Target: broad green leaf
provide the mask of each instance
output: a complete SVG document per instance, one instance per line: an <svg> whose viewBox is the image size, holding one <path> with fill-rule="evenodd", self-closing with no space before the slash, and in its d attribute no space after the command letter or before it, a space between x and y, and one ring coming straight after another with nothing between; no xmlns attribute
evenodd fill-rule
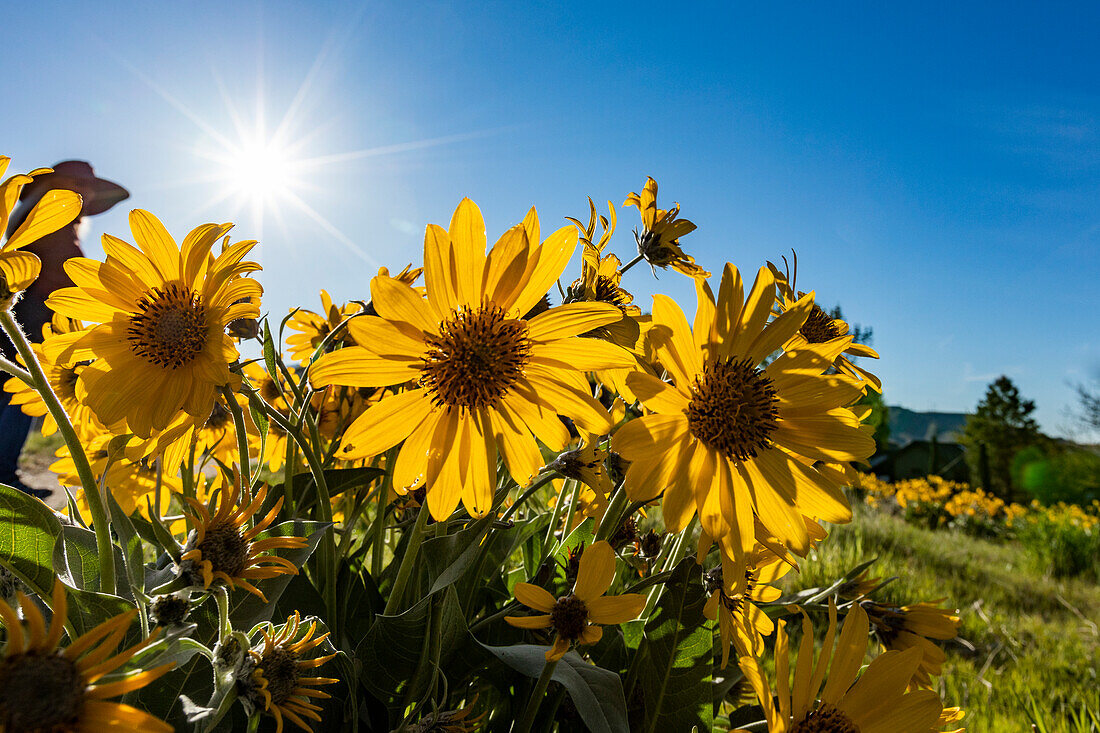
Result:
<svg viewBox="0 0 1100 733"><path fill-rule="evenodd" d="M53 556L55 570L63 581L75 588L91 590L97 590L101 588L99 552L94 531L70 525L62 525L57 536ZM112 544L115 557L115 585L119 593L132 601L126 570L125 560L119 547Z"/></svg>
<svg viewBox="0 0 1100 733"><path fill-rule="evenodd" d="M323 472L330 497L335 497L347 491L364 486L384 475L384 470L373 467L357 467L342 469L328 469ZM296 499L296 506L303 508L311 506L316 500L316 489L312 473L304 472L293 476L292 485Z"/></svg>
<svg viewBox="0 0 1100 733"><path fill-rule="evenodd" d="M704 731L710 731L713 717L712 661L713 633L703 613L706 598L701 577L701 571L694 558L686 558L677 565L653 613L644 625L644 639L638 653L645 653L646 657L639 666L638 678L645 707L645 731L690 731L694 725Z"/></svg>
<svg viewBox="0 0 1100 733"><path fill-rule="evenodd" d="M629 733L625 696L619 676L613 672L585 662L576 652L571 651L562 657L554 669L551 679L565 687L578 713L592 733ZM490 646L482 644L483 648L512 669L536 680L540 676L545 665L545 653L548 647L523 644L505 647ZM669 731L690 730L669 727Z"/></svg>
<svg viewBox="0 0 1100 733"><path fill-rule="evenodd" d="M443 605L440 614L440 666L446 668L451 657L465 645L469 636L465 621L454 589L449 587L440 594L427 596L405 612L393 616L377 615L375 622L356 650L356 656L363 666L361 681L374 696L392 706L399 706L407 691L406 687L415 676L427 649L433 598Z"/></svg>
<svg viewBox="0 0 1100 733"><path fill-rule="evenodd" d="M12 487L0 483L0 565L13 573L39 596L49 598L54 582L53 559L54 547L61 530L61 525L56 515L42 502Z"/></svg>
<svg viewBox="0 0 1100 733"><path fill-rule="evenodd" d="M138 534L129 516L124 512L111 492L107 492L108 509L110 513L111 525L121 544L126 574L132 587L139 592L144 592L145 586L144 549L142 539Z"/></svg>

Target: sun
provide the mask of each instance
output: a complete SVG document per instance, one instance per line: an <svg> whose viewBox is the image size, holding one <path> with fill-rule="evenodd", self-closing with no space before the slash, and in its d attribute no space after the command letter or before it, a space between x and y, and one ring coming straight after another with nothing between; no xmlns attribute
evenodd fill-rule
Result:
<svg viewBox="0 0 1100 733"><path fill-rule="evenodd" d="M296 163L288 147L271 140L258 139L244 142L226 155L223 160L226 182L236 193L248 198L266 203L293 190L295 182L293 172Z"/></svg>

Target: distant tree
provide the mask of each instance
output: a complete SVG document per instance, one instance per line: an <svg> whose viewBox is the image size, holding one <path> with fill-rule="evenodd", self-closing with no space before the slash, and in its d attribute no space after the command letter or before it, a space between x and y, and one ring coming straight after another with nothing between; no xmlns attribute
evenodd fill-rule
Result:
<svg viewBox="0 0 1100 733"><path fill-rule="evenodd" d="M872 345L873 335L873 328L869 326L864 326L860 324L849 323L849 335L852 335L854 343L863 344L868 346ZM836 305L829 313L830 317L834 319L845 320L840 306Z"/></svg>
<svg viewBox="0 0 1100 733"><path fill-rule="evenodd" d="M1020 487L1015 486L1012 477L1012 464L1016 453L1025 448L1039 444L1044 440L1032 415L1035 409L1034 401L1022 399L1017 388L1007 376L1002 376L990 384L983 399L979 403L974 414L968 416L960 442L967 448L967 459L971 469L972 480L987 490L1007 500L1017 499ZM989 468L983 471L983 452Z"/></svg>
<svg viewBox="0 0 1100 733"><path fill-rule="evenodd" d="M1093 385L1079 384L1075 385L1079 401L1078 418L1087 430L1100 432L1100 376L1093 380Z"/></svg>

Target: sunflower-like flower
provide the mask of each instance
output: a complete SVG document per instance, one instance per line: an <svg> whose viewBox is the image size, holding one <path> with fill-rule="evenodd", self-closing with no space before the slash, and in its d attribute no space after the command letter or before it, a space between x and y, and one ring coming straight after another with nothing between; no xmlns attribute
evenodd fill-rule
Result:
<svg viewBox="0 0 1100 733"><path fill-rule="evenodd" d="M867 615L855 605L846 618L833 652L837 622L835 605L830 603L828 628L820 657L814 665L814 636L812 623L804 615L802 639L798 653L793 690L789 684L790 661L785 621L778 622L775 652L776 690L769 684L760 660L754 656L742 656L739 661L763 708L770 733L929 733L940 722L943 706L938 694L930 690L906 691L907 682L920 660L920 650L912 649L905 652L887 652L874 659L857 679L866 650L869 629Z"/></svg>
<svg viewBox="0 0 1100 733"><path fill-rule="evenodd" d="M34 731L95 733L123 728L138 733L172 733L172 726L137 708L108 699L144 687L171 669L169 664L103 682L102 678L117 671L154 640L158 632L124 651L116 653L118 645L136 616L136 611L125 612L93 628L64 648L59 647L67 617L67 600L63 584L55 579L51 603L53 614L48 627L38 606L22 593L17 594L27 628L24 628L14 608L0 600L0 615L7 633L7 641L0 664L0 730L10 733L30 733Z"/></svg>
<svg viewBox="0 0 1100 733"><path fill-rule="evenodd" d="M102 426L79 397L84 390L82 385L78 387L81 372L86 365L82 363L67 365L55 363L48 358L41 344L32 343L32 347L52 388L78 432L84 433L89 425L102 430ZM4 390L11 394L10 404L19 406L25 414L43 418L41 430L43 435L51 435L57 431L57 424L37 390L13 376L4 385ZM55 314L51 322L43 325L43 339L48 339L57 334L76 332L82 330L82 324Z"/></svg>
<svg viewBox="0 0 1100 733"><path fill-rule="evenodd" d="M202 421L210 415L218 387L239 385L239 380L228 368L239 356L232 339L224 332L228 323L239 318L257 318L261 285L243 274L260 269L258 264L242 260L256 242L224 243L222 252L216 258L210 250L232 225L205 224L190 232L179 247L158 219L144 210L130 212L130 225L138 248L110 235L103 235L104 263L83 257L67 260L65 270L77 286L55 291L46 302L53 310L68 317L98 323L86 331L56 336L44 347L52 361L68 364L94 359L81 375L87 388L86 403L105 426L125 419L131 431L144 439L168 426L181 410Z"/></svg>
<svg viewBox="0 0 1100 733"><path fill-rule="evenodd" d="M544 464L532 433L554 451L560 451L570 438L557 414L570 417L582 430L605 435L612 427L606 410L592 397L584 371L630 365L629 355L608 342L573 337L620 319L621 313L615 306L599 303L575 303L552 308L528 320L524 316L539 302L562 272L577 244L574 227L563 227L539 245L539 224L533 208L522 224L509 229L487 254L483 215L471 200L461 201L447 230L430 224L425 239L426 299L407 285L389 277L375 277L371 283L372 302L379 315L357 317L347 325L358 345L324 355L309 373L314 386L376 387L410 385L405 391L383 397L345 430L340 456L349 460L377 455L404 441L394 468L394 487L400 491L425 483L430 514L441 521L462 501L473 515L482 516L490 509L496 484L498 450L511 476L521 485L526 485Z"/></svg>
<svg viewBox="0 0 1100 733"><path fill-rule="evenodd" d="M764 368L763 360L785 344L802 325L813 304L812 294L768 324L775 293L774 279L767 268L761 268L747 300L743 299L740 274L727 263L716 303L705 281L697 280L698 304L693 331L676 302L663 295L654 296L652 339L672 384L640 372L627 377L627 383L652 413L626 423L613 437L612 448L631 462L625 478L627 494L634 500L654 498L663 491L664 520L671 530L679 531L698 510L704 532L718 542L727 558L741 568L755 541L754 513L767 530L797 554L805 555L811 543L804 515L834 523L850 521L851 510L840 486L812 466L815 461L863 460L874 452L874 442L848 408L863 391L846 376L823 374L851 340L849 336L780 355ZM726 582L740 581L726 572Z"/></svg>
<svg viewBox="0 0 1100 733"><path fill-rule="evenodd" d="M13 303L15 295L30 286L38 276L41 268L41 262L35 253L18 251L46 235L55 232L71 222L79 215L82 207L81 197L76 192L60 189L54 189L46 192L31 210L22 224L0 247L0 309L9 309ZM12 175L0 184L0 238L7 230L12 210L19 199L22 188L36 177L53 171L48 168L40 168L25 174ZM0 156L0 179L6 173L10 160L8 156Z"/></svg>
<svg viewBox="0 0 1100 733"><path fill-rule="evenodd" d="M248 529L247 524L262 506L267 494L267 484L261 486L253 497L242 488L239 474L232 483L232 490L226 491L224 486L213 491L206 506L191 497L184 497L193 511L185 514L194 528L183 550L178 571L179 576L195 587L209 588L215 580L221 580L231 587L242 587L266 601L264 594L254 585L253 581L298 573L298 567L288 559L267 553L277 549L298 549L306 546L306 539L294 536L257 538L274 521L282 507L283 497L279 498L268 514Z"/></svg>
<svg viewBox="0 0 1100 733"><path fill-rule="evenodd" d="M556 599L545 589L529 583L517 583L514 590L516 599L525 605L543 613L531 616L506 616L505 620L512 626L529 629L552 628L555 632L555 643L545 654L547 661L558 660L566 653L574 642L584 645L596 644L602 637L602 625L616 625L635 619L645 606L646 598L643 594L604 595L616 577L615 553L607 541L598 541L586 548L580 558L574 589L571 593Z"/></svg>
<svg viewBox="0 0 1100 733"><path fill-rule="evenodd" d="M328 292L322 289L320 293L322 308L321 315L309 310L298 308L287 322L287 327L295 333L287 337L286 341L291 357L303 363L307 362L323 340L338 326L349 317L361 311L362 307L354 302L341 305L334 304ZM344 333L334 339L333 348L355 343L345 329Z"/></svg>
<svg viewBox="0 0 1100 733"><path fill-rule="evenodd" d="M849 335L850 328L848 323L827 313L820 305L815 304L802 327L793 335L788 349L796 350L807 344L819 344ZM856 357L879 358L878 353L872 347L852 341L847 348L836 357L834 365L838 372L849 375L865 383L876 391L882 393L881 380L875 375L859 366L852 359ZM782 312L790 307L802 297L805 293L795 291L793 277L788 278L787 274L779 270L777 266L769 261L768 266L775 277L779 295L776 305L776 311Z"/></svg>
<svg viewBox="0 0 1100 733"><path fill-rule="evenodd" d="M694 278L707 278L711 274L695 263L693 257L685 253L679 245L679 238L696 230L696 225L688 220L678 218L680 208L678 203L668 210L658 209L656 204L657 184L653 177L649 176L641 194L632 192L624 202L624 206L636 206L640 212L643 228L641 233L635 232L639 254L653 267L666 268L670 266L684 274Z"/></svg>
<svg viewBox="0 0 1100 733"><path fill-rule="evenodd" d="M885 649L903 651L916 646L922 651L921 661L912 679L912 685L927 688L931 686L931 675L940 676L946 656L942 649L930 640L935 639L943 641L955 639L961 619L951 610L940 606L942 600L931 602L924 602L898 607L882 603L867 601L861 604L867 613L877 636Z"/></svg>
<svg viewBox="0 0 1100 733"><path fill-rule="evenodd" d="M173 492L181 490L182 483L176 472L157 467L157 459L145 457L140 448L130 455L124 450L111 457L111 442L116 437L113 433L89 424L83 430L85 451L95 478L101 481L127 516L136 511L148 518L148 503L156 503L156 493L159 486L161 505L167 506ZM61 445L56 452L57 460L49 467L58 477L59 483L73 490L76 508L85 523L91 520L90 509L74 462L67 445Z"/></svg>
<svg viewBox="0 0 1100 733"><path fill-rule="evenodd" d="M312 620L307 627L302 625L299 615L296 611L279 630L266 629L262 631L262 646L249 650L244 666L237 679L238 691L251 707L267 713L275 718L277 733L283 732L284 719L288 719L305 731L313 730L305 718L320 722L319 708L311 699L328 699L331 695L315 688L322 685L337 683L338 679L307 676L312 671L337 655L333 654L311 657L309 653L326 641L329 632L314 637L318 623Z"/></svg>
<svg viewBox="0 0 1100 733"><path fill-rule="evenodd" d="M433 712L409 728L410 733L474 733L480 729L487 712L483 712L479 715L472 717L477 698L475 694L474 700L461 709Z"/></svg>
<svg viewBox="0 0 1100 733"><path fill-rule="evenodd" d="M770 635L774 629L774 622L755 604L772 602L780 597L782 591L771 585L787 574L791 566L766 548L759 546L748 556L742 590L731 595L726 592L728 585L723 578L723 568L720 564L703 577L711 595L704 608L704 615L710 620L718 619L723 653L721 668L727 667L731 642L735 645L739 656L752 654L759 655L763 652L763 637Z"/></svg>

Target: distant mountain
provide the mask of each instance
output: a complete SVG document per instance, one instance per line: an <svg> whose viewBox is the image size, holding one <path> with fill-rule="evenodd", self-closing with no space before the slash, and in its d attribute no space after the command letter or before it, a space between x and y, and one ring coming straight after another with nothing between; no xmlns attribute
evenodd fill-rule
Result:
<svg viewBox="0 0 1100 733"><path fill-rule="evenodd" d="M899 445L904 445L914 440L930 440L933 434L937 434L937 439L942 442L953 442L958 441L967 416L965 413L932 412L918 412L899 406L889 406L890 442Z"/></svg>

